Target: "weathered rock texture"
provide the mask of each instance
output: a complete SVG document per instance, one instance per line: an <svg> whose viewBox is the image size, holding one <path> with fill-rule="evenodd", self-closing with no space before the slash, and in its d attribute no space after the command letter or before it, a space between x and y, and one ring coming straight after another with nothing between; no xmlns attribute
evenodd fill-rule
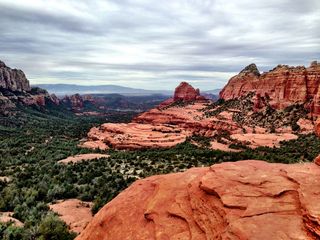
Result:
<svg viewBox="0 0 320 240"><path fill-rule="evenodd" d="M191 85L186 82L181 82L175 89L174 96L161 103L158 108L162 108L170 105L176 102L188 102L195 101L206 100L206 98L205 97L200 95L200 90L198 89L193 88Z"/></svg>
<svg viewBox="0 0 320 240"><path fill-rule="evenodd" d="M203 99L200 94L200 90L199 89L195 89L189 84L185 82L182 82L175 90L173 98L174 101L192 101L200 99Z"/></svg>
<svg viewBox="0 0 320 240"><path fill-rule="evenodd" d="M107 123L102 125L98 128L92 128L88 134L89 141L83 145L90 148L90 143L93 148L98 148L104 150L110 146L114 147L118 149L136 149L159 148L167 148L172 147L176 145L185 141L189 133L183 130L176 127L177 126L165 125L140 124L134 123L125 124Z"/></svg>
<svg viewBox="0 0 320 240"><path fill-rule="evenodd" d="M11 110L15 108L17 104L28 105L35 105L41 107L46 106L47 102L56 105L60 104L58 98L54 95L49 95L47 91L43 89L39 88L31 88L30 84L22 70L12 69L8 67L0 60L0 114L10 114Z"/></svg>
<svg viewBox="0 0 320 240"><path fill-rule="evenodd" d="M30 91L31 89L29 82L26 77L23 71L21 70L16 69L12 69L6 66L4 62L0 61L0 87L13 91Z"/></svg>
<svg viewBox="0 0 320 240"><path fill-rule="evenodd" d="M294 67L290 67L286 65L279 65L271 71L260 74L255 64L251 64L243 70L237 75L231 78L227 84L220 93L220 97L226 100L238 98L254 91L256 95L256 102L255 104L256 108L260 108L263 104L262 100L264 98L268 99L272 107L276 109L283 109L293 104L304 104L307 109L311 111L311 113L317 116L320 115L320 64L315 61L307 68L302 66Z"/></svg>
<svg viewBox="0 0 320 240"><path fill-rule="evenodd" d="M217 164L207 168L194 168L185 172L151 177L137 181L120 194L97 213L84 231L75 239L80 240L116 240L191 239L197 240L214 239L244 240L251 239L282 239L313 240L320 239L320 206L319 202L320 186L320 167L313 163L288 165L282 164L272 164L261 161L248 160L238 162Z"/></svg>
<svg viewBox="0 0 320 240"><path fill-rule="evenodd" d="M85 100L83 99L85 98L78 94L75 94L70 96L66 96L62 99L62 103L66 104L72 110L77 111L81 111L83 109Z"/></svg>

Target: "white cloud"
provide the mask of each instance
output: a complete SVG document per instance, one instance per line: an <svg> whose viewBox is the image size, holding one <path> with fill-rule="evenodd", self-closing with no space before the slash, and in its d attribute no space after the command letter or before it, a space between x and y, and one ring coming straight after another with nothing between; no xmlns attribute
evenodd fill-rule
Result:
<svg viewBox="0 0 320 240"><path fill-rule="evenodd" d="M295 65L307 64L320 56L320 0L305 0L302 5L300 0L267 0L263 1L245 0L176 0L166 1L134 0L82 0L35 0L31 1L15 0L16 1L0 0L0 58L10 66L23 69L33 83L47 83L64 82L87 84L89 79L91 84L118 84L130 86L138 84L142 87L151 89L161 88L173 89L181 80L191 81L195 86L207 89L222 87L232 75L241 70L245 65L256 62L261 69L265 71L280 63Z"/></svg>

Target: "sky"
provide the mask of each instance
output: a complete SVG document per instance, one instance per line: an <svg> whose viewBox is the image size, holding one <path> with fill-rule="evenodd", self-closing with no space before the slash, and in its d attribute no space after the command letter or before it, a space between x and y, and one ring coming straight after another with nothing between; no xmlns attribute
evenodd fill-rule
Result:
<svg viewBox="0 0 320 240"><path fill-rule="evenodd" d="M172 90L183 80L202 90L209 90L223 87L231 77L251 63L256 63L260 71L267 71L279 64L298 65L309 65L312 60L320 60L320 0L170 0L7 0L0 0L0 59L10 67L22 69L32 84L49 83L65 83L85 85L113 84L136 88Z"/></svg>

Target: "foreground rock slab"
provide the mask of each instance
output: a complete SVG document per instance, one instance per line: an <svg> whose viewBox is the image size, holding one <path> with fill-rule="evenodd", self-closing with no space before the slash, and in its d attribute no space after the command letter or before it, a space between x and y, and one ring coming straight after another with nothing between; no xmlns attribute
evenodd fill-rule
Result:
<svg viewBox="0 0 320 240"><path fill-rule="evenodd" d="M69 199L67 200L61 200L54 204L49 205L50 210L51 210L59 215L60 219L64 221L69 227L71 231L78 233L82 232L83 230L92 219L92 215L91 211L92 203L90 202L84 202L77 199Z"/></svg>
<svg viewBox="0 0 320 240"><path fill-rule="evenodd" d="M202 240L207 239L295 239L299 240L320 239L320 206L319 202L320 188L320 167L314 163L289 165L281 164L272 164L261 161L250 160L238 162L217 164L206 168L193 168L183 173L155 176L142 180L137 181L99 211L84 231L75 239L79 240L108 239L117 240L186 239Z"/></svg>

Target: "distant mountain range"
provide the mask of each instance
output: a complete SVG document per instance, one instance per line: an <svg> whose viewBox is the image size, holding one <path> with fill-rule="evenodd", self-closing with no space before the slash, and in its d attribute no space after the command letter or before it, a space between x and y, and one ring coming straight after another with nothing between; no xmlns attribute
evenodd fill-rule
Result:
<svg viewBox="0 0 320 240"><path fill-rule="evenodd" d="M158 94L169 96L172 96L173 91L165 90L150 90L134 88L120 86L118 85L96 85L88 86L72 84L36 84L38 85L33 85L47 90L48 92L53 93L59 96L70 95L78 93L81 94L111 94L115 93L127 96L144 96ZM215 90L203 91L203 93L208 94L218 95L221 89L213 89Z"/></svg>
<svg viewBox="0 0 320 240"><path fill-rule="evenodd" d="M202 93L211 94L213 95L217 95L217 97L222 89L214 89L212 90L202 91Z"/></svg>
<svg viewBox="0 0 320 240"><path fill-rule="evenodd" d="M53 93L59 96L66 95L70 95L78 93L79 94L112 94L114 93L129 96L142 96L158 94L171 96L173 93L173 91L161 90L149 90L134 88L126 87L115 85L95 85L89 86L70 84L40 84L36 85L33 85L47 90L48 92Z"/></svg>

